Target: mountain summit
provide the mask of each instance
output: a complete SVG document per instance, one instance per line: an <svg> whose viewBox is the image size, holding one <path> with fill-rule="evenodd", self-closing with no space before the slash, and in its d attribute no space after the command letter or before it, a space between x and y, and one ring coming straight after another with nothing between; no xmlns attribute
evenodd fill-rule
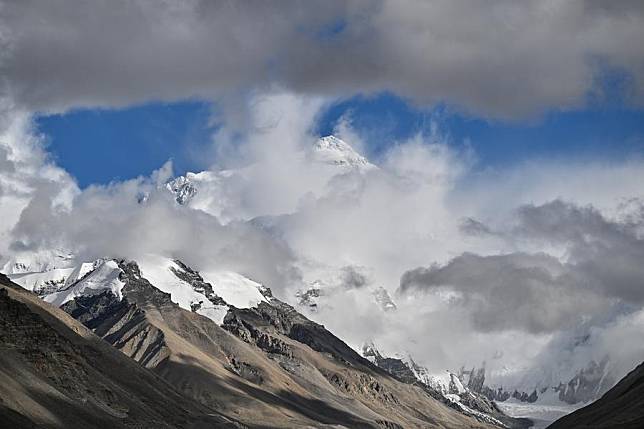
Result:
<svg viewBox="0 0 644 429"><path fill-rule="evenodd" d="M312 148L312 153L313 157L316 161L333 165L345 167L364 168L374 167L366 158L357 152L352 146L340 139L332 135L323 137L316 141Z"/></svg>
<svg viewBox="0 0 644 429"><path fill-rule="evenodd" d="M166 187L173 195L178 204L206 212L215 216L224 223L234 220L249 220L257 216L281 214L292 211L301 197L310 192L323 193L330 180L335 176L353 173L362 174L377 168L349 144L334 136L327 136L319 139L309 146L297 149L288 161L284 161L283 167L286 172L294 168L306 172L308 179L305 186L298 187L296 183L292 198L284 201L277 207L248 207L244 196L245 192L253 193L258 192L254 183L274 180L264 178L265 166L260 163L253 163L240 168L186 173L167 182ZM267 192L280 192L281 187L269 188Z"/></svg>

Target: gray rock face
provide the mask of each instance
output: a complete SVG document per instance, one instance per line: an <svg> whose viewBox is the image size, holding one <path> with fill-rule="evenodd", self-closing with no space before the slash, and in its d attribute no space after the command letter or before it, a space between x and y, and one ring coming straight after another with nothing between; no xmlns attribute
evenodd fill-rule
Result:
<svg viewBox="0 0 644 429"><path fill-rule="evenodd" d="M421 386L429 394L447 405L473 417L480 421L501 427L526 428L531 424L527 419L514 419L504 414L500 408L491 400L480 394L463 387L458 378L454 374L446 392L442 393L428 384L429 378L425 380L419 378L419 374L427 374L427 370L419 366L411 359L407 362L397 358L385 357L377 350L373 344L366 344L362 350L362 355L379 367L385 370L403 382Z"/></svg>
<svg viewBox="0 0 644 429"><path fill-rule="evenodd" d="M111 292L107 291L97 295L79 297L65 304L61 308L96 333L113 346L132 357L143 365L149 367L154 367L168 357L168 353L163 332L145 322L145 313L135 304L130 304L127 297L120 301Z"/></svg>
<svg viewBox="0 0 644 429"><path fill-rule="evenodd" d="M178 270L171 267L171 271L180 279L191 285L194 290L206 296L211 303L215 305L228 305L225 301L214 292L212 285L204 281L200 274L189 267L179 260L175 260L175 263L181 268ZM194 312L196 309L192 308Z"/></svg>
<svg viewBox="0 0 644 429"><path fill-rule="evenodd" d="M422 382L418 380L414 372L408 365L400 359L387 357L382 356L380 352L371 344L364 344L362 351L362 355L377 366L383 369L405 383L412 384L422 384ZM439 393L427 386L423 384L426 387L431 391L434 397L440 397Z"/></svg>
<svg viewBox="0 0 644 429"><path fill-rule="evenodd" d="M185 205L196 195L197 191L196 187L192 184L188 178L184 176L179 176L166 184L166 187L173 193L178 204Z"/></svg>
<svg viewBox="0 0 644 429"><path fill-rule="evenodd" d="M321 289L317 288L312 288L305 291L297 291L295 295L298 300L298 304L303 307L307 308L309 311L314 312L318 310L317 298L319 298L321 294Z"/></svg>
<svg viewBox="0 0 644 429"><path fill-rule="evenodd" d="M513 398L523 402L532 403L537 401L540 396L550 390L556 392L561 401L570 404L587 403L598 398L614 384L614 380L608 371L608 358L598 363L591 361L586 368L582 369L566 383L561 383L555 386L546 386L529 391L507 390L502 387L492 388L485 384L485 368L466 370L462 367L458 376L468 387L471 391L479 393L489 399L495 401L503 401Z"/></svg>
<svg viewBox="0 0 644 429"><path fill-rule="evenodd" d="M613 378L606 372L608 360L604 359L599 364L593 361L585 368L581 370L566 384L561 384L555 388L559 395L559 399L564 402L571 404L582 402L586 403L596 399L614 384Z"/></svg>

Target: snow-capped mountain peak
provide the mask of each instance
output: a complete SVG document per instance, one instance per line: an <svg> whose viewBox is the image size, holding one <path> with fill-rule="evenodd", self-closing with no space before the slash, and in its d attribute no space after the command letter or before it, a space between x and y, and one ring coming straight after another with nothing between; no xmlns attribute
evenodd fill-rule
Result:
<svg viewBox="0 0 644 429"><path fill-rule="evenodd" d="M180 261L158 255L147 255L137 259L138 275L149 282L154 287L170 295L170 299L180 307L201 314L220 324L231 306L237 308L252 308L263 302L270 302L271 293L268 288L236 272L221 270L212 270L202 273L195 271ZM83 263L62 268L47 268L41 271L23 272L7 275L10 279L23 287L36 293L44 300L58 306L81 296L90 296L109 291L120 300L123 296L122 288L124 287L122 261L100 259L93 262Z"/></svg>
<svg viewBox="0 0 644 429"><path fill-rule="evenodd" d="M240 169L205 171L196 173L190 172L172 179L166 183L166 189L172 193L178 204L207 212L216 216L225 223L233 218L243 218L247 220L266 213L246 213L238 208L241 202L238 190L251 178L256 176L261 172L262 168L261 164L252 164ZM318 185L323 186L327 180L335 176L355 171L360 172L366 172L377 168L347 143L333 135L319 138L312 146L303 149L295 158L307 162L316 167L316 171L321 175ZM303 192L315 191L315 189L304 189Z"/></svg>
<svg viewBox="0 0 644 429"><path fill-rule="evenodd" d="M332 135L318 139L314 144L312 148L313 159L322 163L346 167L355 167L359 168L372 166L367 159L354 150L349 144L338 138Z"/></svg>
<svg viewBox="0 0 644 429"><path fill-rule="evenodd" d="M124 284L120 279L121 271L116 261L111 260L105 261L98 261L81 277L73 283L55 292L45 295L42 299L57 306L61 306L79 296L95 295L107 290L113 293L118 299L122 299L122 291ZM84 263L76 270L75 271L84 269Z"/></svg>

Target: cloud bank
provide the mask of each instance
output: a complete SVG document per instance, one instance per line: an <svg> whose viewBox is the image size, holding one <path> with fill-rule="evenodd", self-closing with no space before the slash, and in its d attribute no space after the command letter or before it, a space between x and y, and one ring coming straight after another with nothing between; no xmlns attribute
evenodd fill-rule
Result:
<svg viewBox="0 0 644 429"><path fill-rule="evenodd" d="M480 331L515 329L538 333L569 329L593 317L609 312L616 303L628 303L636 308L642 304L644 285L644 273L637 261L644 257L644 242L640 236L644 212L633 213L628 222L610 221L591 207L581 207L558 200L539 206L522 206L517 212L518 224L506 234L523 239L539 240L546 244L564 245L565 249L564 261L544 253L531 254L520 252L486 256L466 253L453 259L446 264L414 269L403 273L400 284L400 292L446 288L459 294L452 304L468 307L474 326Z"/></svg>
<svg viewBox="0 0 644 429"><path fill-rule="evenodd" d="M599 0L530 2L498 1L485 3L441 0L428 2L404 0L284 2L276 1L237 2L190 0L149 1L103 0L80 3L68 0L38 1L29 0L0 2L0 72L3 76L0 91L31 111L57 111L90 106L115 107L157 100L218 99L276 88L305 95L345 96L350 94L390 91L424 104L443 102L486 117L514 118L552 109L563 109L585 104L588 96L601 97L605 75L621 75L626 97L639 104L644 94L644 30L641 24L644 10L640 1L622 1L613 6Z"/></svg>

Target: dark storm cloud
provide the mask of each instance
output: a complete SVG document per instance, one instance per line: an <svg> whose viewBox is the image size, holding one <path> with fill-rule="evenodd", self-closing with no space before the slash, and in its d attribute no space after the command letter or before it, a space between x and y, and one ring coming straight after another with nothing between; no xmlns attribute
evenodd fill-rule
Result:
<svg viewBox="0 0 644 429"><path fill-rule="evenodd" d="M626 73L632 85L628 93L641 102L644 85L644 31L641 2L555 1L551 2L395 1L318 1L314 2L250 1L244 2L184 0L151 1L99 0L88 2L60 0L42 1L3 1L0 10L0 23L2 91L19 103L36 110L61 110L81 106L118 106L155 100L173 100L191 97L213 98L247 89L264 90L274 87L310 94L343 95L388 89L421 103L444 101L486 116L513 117L530 114L552 107L568 107L580 104L589 91L597 90L602 66Z"/></svg>
<svg viewBox="0 0 644 429"><path fill-rule="evenodd" d="M616 305L641 305L644 301L644 241L638 232L642 224L642 213L630 217L628 222L610 220L591 207L581 207L560 201L555 201L539 206L524 206L517 211L517 224L506 236L540 240L553 245L564 245L568 254L565 262L545 254L516 253L487 256L466 253L441 266L420 267L406 272L401 278L400 293L423 291L430 292L445 288L459 293L453 304L468 308L476 328L482 331L520 329L534 333L554 331L572 326L590 318L598 316Z"/></svg>
<svg viewBox="0 0 644 429"><path fill-rule="evenodd" d="M644 211L641 206L624 222L609 220L591 206L579 207L559 201L541 206L524 206L519 212L520 223L516 232L529 238L544 239L556 244L568 245L568 263L577 273L582 273L607 296L640 303L644 301L644 240L640 231L644 223Z"/></svg>

